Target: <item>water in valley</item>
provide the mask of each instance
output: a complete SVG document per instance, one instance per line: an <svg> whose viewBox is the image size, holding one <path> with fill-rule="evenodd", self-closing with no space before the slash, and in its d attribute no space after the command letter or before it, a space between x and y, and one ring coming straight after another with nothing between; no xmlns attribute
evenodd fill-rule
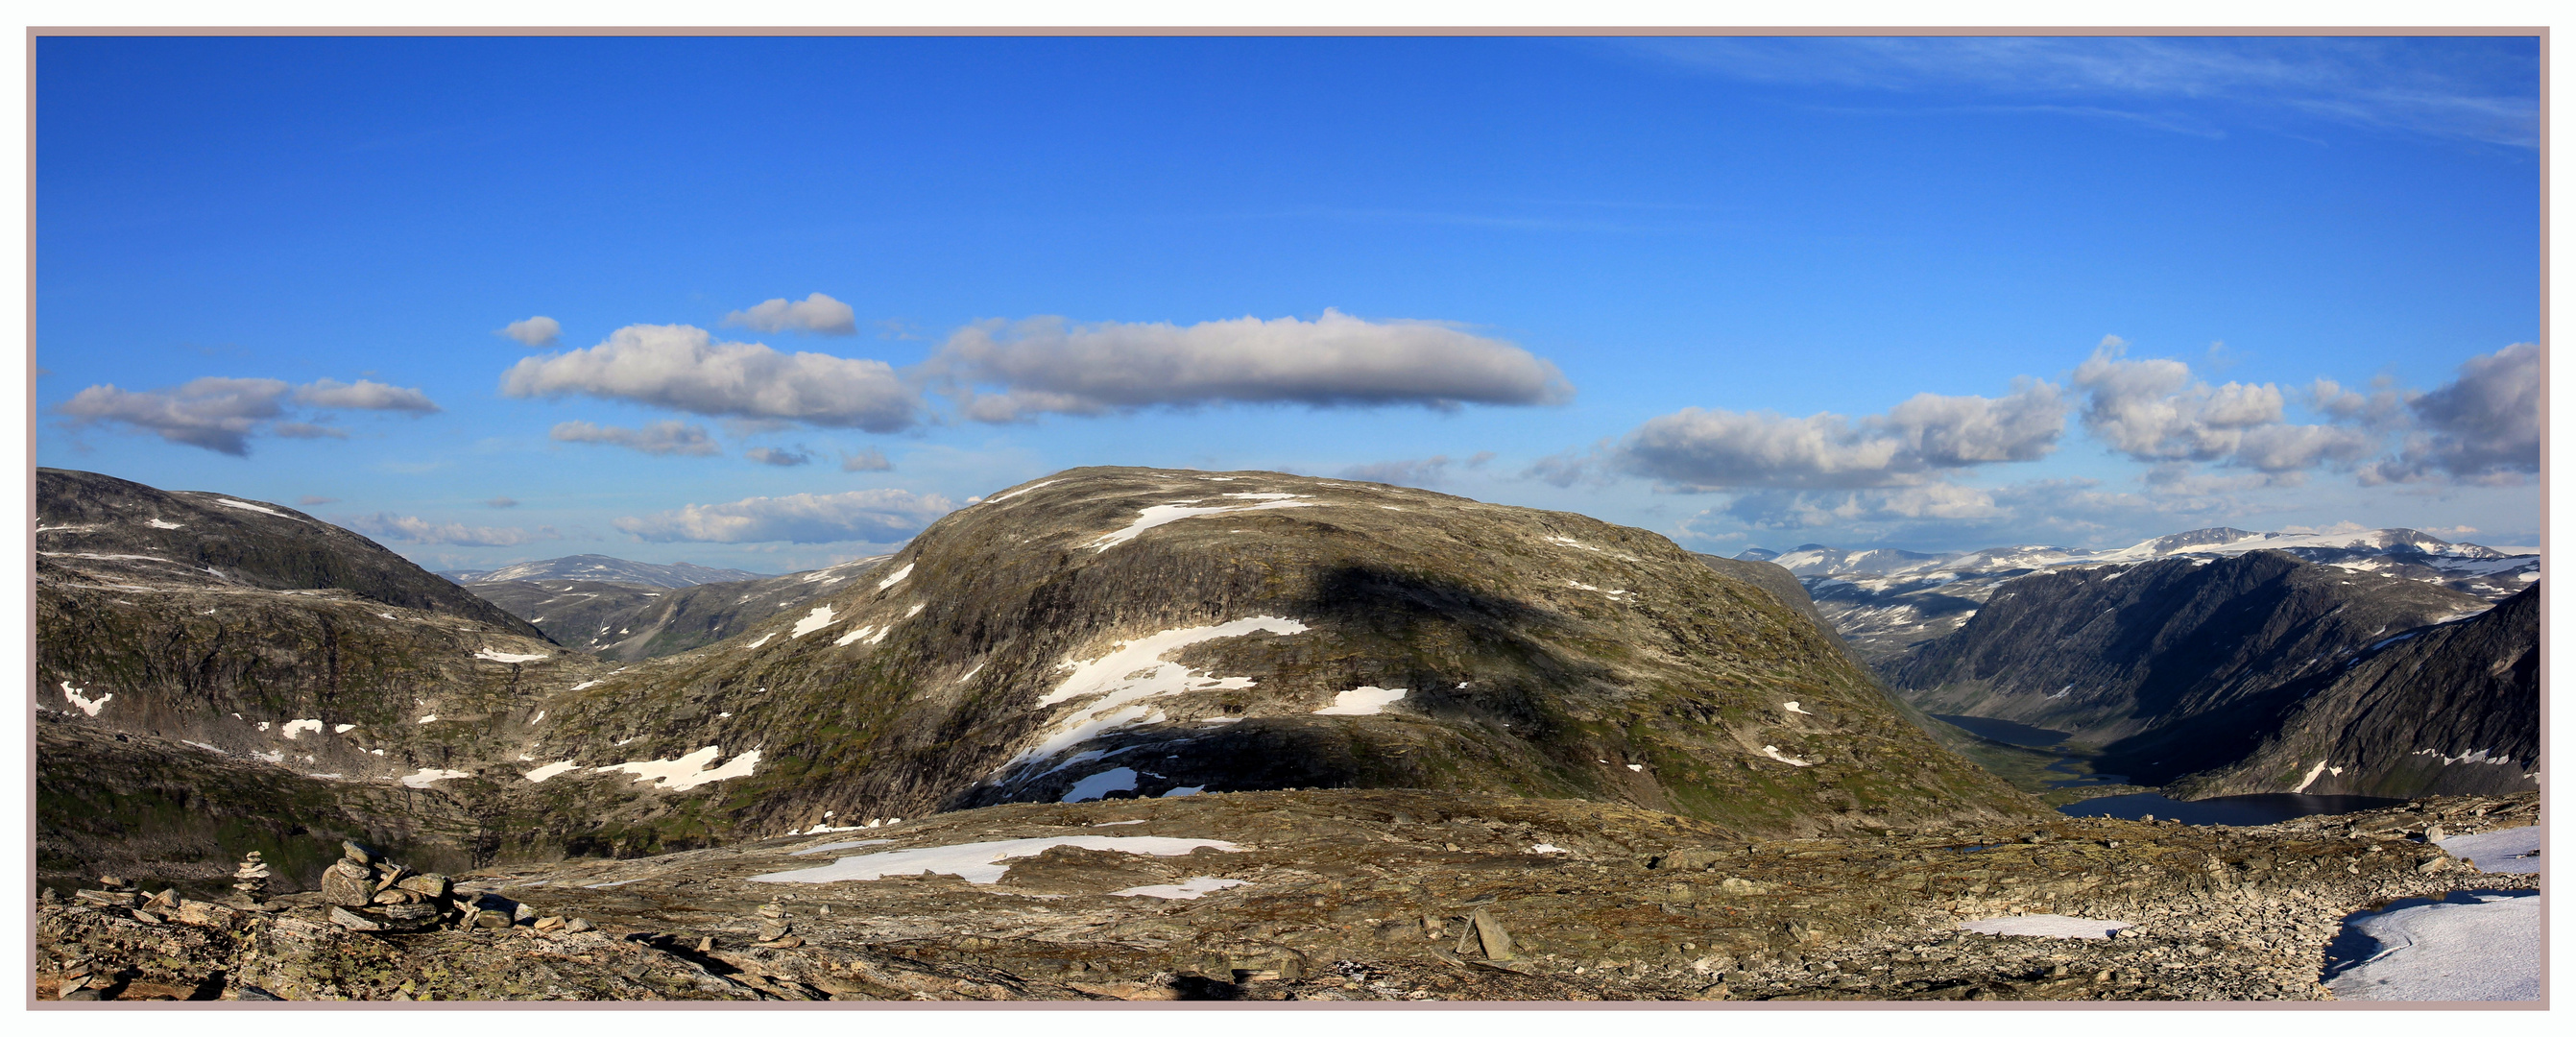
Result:
<svg viewBox="0 0 2576 1037"><path fill-rule="evenodd" d="M2310 815L2347 813L2402 805L2406 800L2363 796L2337 795L2265 794L2229 796L2181 802L2151 792L2095 798L2060 807L2059 812L2076 817L2105 817L2134 820L2149 816L2197 825L2248 826L2270 824Z"/></svg>

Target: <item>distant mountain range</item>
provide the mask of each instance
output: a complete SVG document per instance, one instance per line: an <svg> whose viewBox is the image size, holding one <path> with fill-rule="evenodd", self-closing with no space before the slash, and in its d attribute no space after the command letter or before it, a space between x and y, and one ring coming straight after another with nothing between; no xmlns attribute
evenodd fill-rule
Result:
<svg viewBox="0 0 2576 1037"><path fill-rule="evenodd" d="M774 575L734 569L711 568L684 562L664 565L638 562L594 554L580 555L520 563L492 570L452 570L436 573L460 584L491 583L532 580L575 580L670 588L685 588L704 584L766 579Z"/></svg>
<svg viewBox="0 0 2576 1037"><path fill-rule="evenodd" d="M530 622L560 644L616 661L635 662L690 650L737 634L785 609L844 588L844 584L881 564L887 556L874 556L816 570L785 575L675 587L595 580L551 579L484 579L463 584L467 590Z"/></svg>
<svg viewBox="0 0 2576 1037"><path fill-rule="evenodd" d="M1889 549L1844 550L1811 543L1780 553L1754 547L1735 557L1777 563L1802 579L1818 609L1864 657L1882 666L1912 648L1959 629L2002 583L2038 572L2130 565L2167 558L2184 558L2202 562L2265 550L2282 551L2308 562L2381 577L2432 583L2491 601L2500 601L2540 580L2542 559L2536 550L2454 543L2408 528L2332 533L2265 533L2218 527L2173 534L2117 549L2089 550L2040 545L2021 545L1936 554Z"/></svg>

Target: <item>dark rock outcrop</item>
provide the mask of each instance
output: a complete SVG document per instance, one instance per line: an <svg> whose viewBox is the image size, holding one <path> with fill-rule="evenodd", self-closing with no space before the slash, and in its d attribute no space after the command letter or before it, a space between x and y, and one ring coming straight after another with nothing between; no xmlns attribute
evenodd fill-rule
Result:
<svg viewBox="0 0 2576 1037"><path fill-rule="evenodd" d="M2020 578L1997 588L1974 618L1954 633L1924 646L1891 668L1891 682L1908 701L1930 713L1993 717L2067 732L2095 745L2229 713L2294 680L2339 672L2357 654L2391 635L2484 611L2487 601L2431 584L2359 575L2270 550L2215 560L2168 559L2119 568L2050 572Z"/></svg>
<svg viewBox="0 0 2576 1037"><path fill-rule="evenodd" d="M2211 722L2113 743L2095 766L2145 782L2169 783L2168 793L2196 797L2274 791L2404 797L2451 794L2501 794L2537 788L2540 726L2539 588L2535 584L2487 613L2393 637L2325 672L2294 680Z"/></svg>

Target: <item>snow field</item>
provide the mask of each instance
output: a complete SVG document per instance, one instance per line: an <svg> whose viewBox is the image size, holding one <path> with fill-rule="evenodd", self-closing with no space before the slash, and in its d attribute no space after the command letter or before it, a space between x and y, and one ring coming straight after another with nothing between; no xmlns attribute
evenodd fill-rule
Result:
<svg viewBox="0 0 2576 1037"><path fill-rule="evenodd" d="M1190 501L1145 507L1130 525L1084 545L1100 551L1128 542L1147 530L1184 519L1203 516L1285 508L1314 506L1320 503L1296 498L1300 495L1286 494L1232 493L1226 497L1258 499L1261 503L1245 505L1222 505L1191 507L1197 501Z"/></svg>
<svg viewBox="0 0 2576 1037"><path fill-rule="evenodd" d="M1198 899L1206 893L1248 884L1243 880L1218 878L1201 876L1188 879L1178 884L1137 886L1111 892L1110 896L1132 897L1139 896L1163 899Z"/></svg>
<svg viewBox="0 0 2576 1037"><path fill-rule="evenodd" d="M1139 704L1151 698L1199 690L1249 688L1255 682L1247 677L1218 678L1198 673L1178 663L1163 661L1162 655L1205 641L1262 632L1284 635L1305 632L1306 624L1280 617L1256 616L1221 624L1170 630L1118 643L1110 652L1096 660L1060 664L1073 670L1054 690L1037 700L1039 708L1079 699L1090 700L1042 732L1038 743L1014 757L1005 767L1021 766L1048 757L1114 728L1161 719L1161 711Z"/></svg>
<svg viewBox="0 0 2576 1037"><path fill-rule="evenodd" d="M1071 845L1087 849L1159 856L1184 856L1204 846L1231 853L1242 848L1237 844L1222 840L1145 836L1055 836L979 842L947 846L914 848L842 858L829 865L753 876L748 881L812 883L873 880L886 875L912 875L927 871L937 874L954 874L974 884L994 884L1008 871L1008 859L1036 855L1054 846Z"/></svg>
<svg viewBox="0 0 2576 1037"><path fill-rule="evenodd" d="M1338 693L1332 705L1311 711L1316 715L1360 716L1381 714L1386 706L1407 696L1407 689L1385 689L1372 686L1363 686Z"/></svg>
<svg viewBox="0 0 2576 1037"><path fill-rule="evenodd" d="M61 681L60 685L67 701L86 715L95 718L106 704L114 698L114 693L107 693L94 700L86 697L84 689L75 687L67 681Z"/></svg>
<svg viewBox="0 0 2576 1037"><path fill-rule="evenodd" d="M721 754L719 746L711 745L674 759L626 762L592 769L600 772L621 770L634 774L637 782L651 782L671 791L682 791L715 781L752 775L761 755L761 749L749 750L719 767L709 767Z"/></svg>
<svg viewBox="0 0 2576 1037"><path fill-rule="evenodd" d="M2377 941L2381 949L2371 957L2338 973L2325 983L2338 999L2390 1001L2528 1001L2542 997L2540 933L2544 916L2540 895L2484 893L2457 894L2471 902L2452 900L2366 916L2347 923L2348 928Z"/></svg>
<svg viewBox="0 0 2576 1037"><path fill-rule="evenodd" d="M1120 767L1091 775L1080 780L1065 793L1058 802L1070 803L1101 799L1107 793L1113 791L1135 791L1138 774L1133 768Z"/></svg>
<svg viewBox="0 0 2576 1037"><path fill-rule="evenodd" d="M526 663L550 658L548 653L525 654L507 653L491 649L484 649L476 652L476 658L505 663Z"/></svg>
<svg viewBox="0 0 2576 1037"><path fill-rule="evenodd" d="M796 622L790 633L791 640L796 639L832 623L834 619L834 609L828 604L814 607L807 615Z"/></svg>
<svg viewBox="0 0 2576 1037"><path fill-rule="evenodd" d="M2436 844L2451 855L2471 862L2481 873L2538 874L2541 869L2544 834L2540 824L2476 834L2452 836Z"/></svg>
<svg viewBox="0 0 2576 1037"><path fill-rule="evenodd" d="M2133 927L2135 922L2090 919L2053 914L2039 914L1980 919L1958 923L1964 931L2001 936L2031 936L2057 938L2106 939L2114 932Z"/></svg>
<svg viewBox="0 0 2576 1037"><path fill-rule="evenodd" d="M403 776L395 779L405 786L415 789L427 789L435 782L449 779L469 777L469 772L424 767L410 775Z"/></svg>

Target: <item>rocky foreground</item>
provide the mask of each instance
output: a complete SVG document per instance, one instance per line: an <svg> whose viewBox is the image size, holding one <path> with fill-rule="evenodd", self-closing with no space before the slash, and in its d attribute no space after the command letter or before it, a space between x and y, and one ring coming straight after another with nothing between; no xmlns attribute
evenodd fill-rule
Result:
<svg viewBox="0 0 2576 1037"><path fill-rule="evenodd" d="M38 911L39 999L1130 1000L2319 1000L2325 947L2346 914L2410 896L2538 886L2538 876L2481 874L2423 841L2429 826L2454 835L2534 823L2537 795L2427 799L2396 809L2238 829L2067 817L1979 830L1872 830L1826 838L1743 841L1703 821L1616 805L1395 790L1287 791L988 807L871 829L831 831L642 859L572 860L407 882L402 866L351 850L339 885L226 905L134 890L49 891ZM2136 923L2112 939L2057 939L1962 932L1962 921L2047 913ZM779 873L821 868L836 882L779 881Z"/></svg>

